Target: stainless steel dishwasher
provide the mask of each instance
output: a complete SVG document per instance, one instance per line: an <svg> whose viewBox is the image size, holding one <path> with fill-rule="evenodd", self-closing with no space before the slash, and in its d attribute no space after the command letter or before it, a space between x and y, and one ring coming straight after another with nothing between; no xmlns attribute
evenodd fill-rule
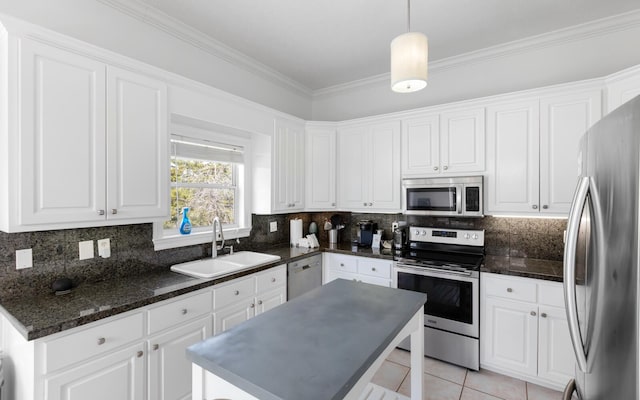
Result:
<svg viewBox="0 0 640 400"><path fill-rule="evenodd" d="M287 282L287 299L290 300L322 285L322 254L316 254L288 264L287 273L288 277Z"/></svg>

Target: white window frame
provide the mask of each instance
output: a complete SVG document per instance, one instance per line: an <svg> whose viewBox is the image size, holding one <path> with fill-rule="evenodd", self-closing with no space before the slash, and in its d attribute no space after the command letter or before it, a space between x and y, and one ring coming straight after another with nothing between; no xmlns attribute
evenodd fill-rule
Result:
<svg viewBox="0 0 640 400"><path fill-rule="evenodd" d="M233 239L246 237L250 235L251 225L251 133L203 121L198 121L185 117L173 115L170 132L195 139L214 141L244 148L244 160L242 165L235 164L233 168L236 194L235 201L235 224L222 226L225 239ZM177 229L173 232L163 229L165 219L153 222L153 234L154 250L161 250L213 242L212 230L203 228L194 229L191 234L181 235ZM166 196L170 195L170 188L176 186L170 182ZM170 169L171 157L167 161L167 165ZM210 184L212 188L222 186ZM198 187L207 186L198 183Z"/></svg>

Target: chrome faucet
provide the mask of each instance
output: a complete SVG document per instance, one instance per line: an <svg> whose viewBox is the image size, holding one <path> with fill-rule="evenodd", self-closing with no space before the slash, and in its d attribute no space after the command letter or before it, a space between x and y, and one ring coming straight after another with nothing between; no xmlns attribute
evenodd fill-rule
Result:
<svg viewBox="0 0 640 400"><path fill-rule="evenodd" d="M216 258L218 250L223 250L224 248L224 240L225 242L222 226L220 221L218 217L216 215L213 220L212 229L213 233L212 246L212 258ZM216 225L217 225L220 232L221 239L222 241L220 247L217 247L217 234Z"/></svg>

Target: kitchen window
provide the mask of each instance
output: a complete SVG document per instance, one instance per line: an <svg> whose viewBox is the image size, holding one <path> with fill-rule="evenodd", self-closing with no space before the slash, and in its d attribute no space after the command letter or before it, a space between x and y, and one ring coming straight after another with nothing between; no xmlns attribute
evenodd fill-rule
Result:
<svg viewBox="0 0 640 400"><path fill-rule="evenodd" d="M217 215L222 223L225 237L229 239L249 236L250 222L249 206L246 201L248 151L249 141L242 138L205 130L175 125L170 142L170 218L162 223L158 222L154 224L154 246L156 250L212 242L212 220ZM178 229L182 219L182 211L185 206L189 208L188 215L192 225L191 235L181 235Z"/></svg>

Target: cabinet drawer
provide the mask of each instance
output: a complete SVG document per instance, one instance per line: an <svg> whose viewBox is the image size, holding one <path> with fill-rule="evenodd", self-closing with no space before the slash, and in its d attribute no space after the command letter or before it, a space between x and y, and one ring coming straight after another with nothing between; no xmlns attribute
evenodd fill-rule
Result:
<svg viewBox="0 0 640 400"><path fill-rule="evenodd" d="M148 311L148 326L149 334L156 333L172 326L180 324L181 322L190 320L197 317L203 316L212 312L212 294L210 290L202 293L182 299L173 301L158 307L152 309Z"/></svg>
<svg viewBox="0 0 640 400"><path fill-rule="evenodd" d="M559 283L553 283L538 283L538 302L541 304L564 308L565 307L564 298L563 285Z"/></svg>
<svg viewBox="0 0 640 400"><path fill-rule="evenodd" d="M112 350L134 341L139 340L143 337L143 313L137 313L126 317L94 326L90 328L48 341L43 342L44 348L44 374L72 364Z"/></svg>
<svg viewBox="0 0 640 400"><path fill-rule="evenodd" d="M256 277L256 283L257 285L256 289L258 293L271 290L286 284L287 276L286 265L281 265L259 273Z"/></svg>
<svg viewBox="0 0 640 400"><path fill-rule="evenodd" d="M533 281L529 281L525 278L503 277L497 277L485 274L483 277L485 280L485 286L487 295L522 301L533 302L537 302L536 289L536 283Z"/></svg>
<svg viewBox="0 0 640 400"><path fill-rule="evenodd" d="M363 258L358 259L357 271L360 274L389 279L391 278L392 265L392 261L385 261Z"/></svg>
<svg viewBox="0 0 640 400"><path fill-rule="evenodd" d="M328 259L327 266L332 269L338 271L352 273L357 273L357 258L350 256L342 256L334 254L328 254Z"/></svg>
<svg viewBox="0 0 640 400"><path fill-rule="evenodd" d="M230 282L221 287L214 289L214 308L217 309L224 307L235 302L240 299L254 296L255 292L255 276L249 276L251 277L237 279Z"/></svg>

